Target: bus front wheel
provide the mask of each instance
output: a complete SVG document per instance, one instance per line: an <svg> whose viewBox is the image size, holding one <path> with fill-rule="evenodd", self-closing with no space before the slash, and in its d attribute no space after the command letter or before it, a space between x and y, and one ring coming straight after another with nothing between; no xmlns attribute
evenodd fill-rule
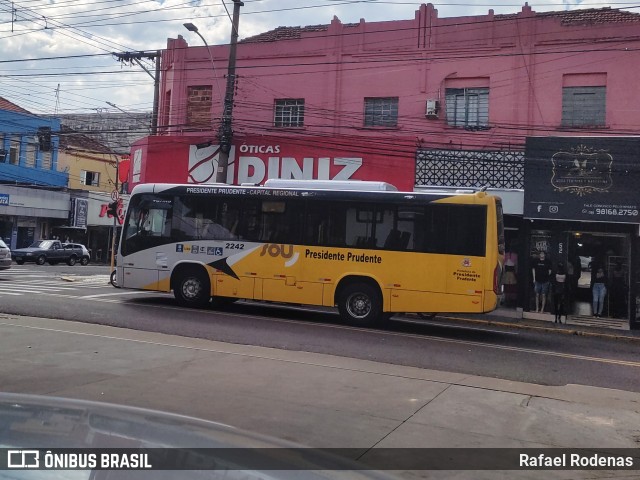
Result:
<svg viewBox="0 0 640 480"><path fill-rule="evenodd" d="M120 288L117 283L117 271L115 270L113 270L110 275L110 282L109 282L112 286L116 288Z"/></svg>
<svg viewBox="0 0 640 480"><path fill-rule="evenodd" d="M341 316L347 323L357 326L373 326L382 320L382 301L380 293L376 288L366 283L353 283L345 286L340 292L338 300L338 308Z"/></svg>
<svg viewBox="0 0 640 480"><path fill-rule="evenodd" d="M209 302L211 298L210 293L210 285L208 277L204 272L200 272L196 270L186 270L179 273L174 284L174 294L175 298L180 305L190 307L205 307Z"/></svg>

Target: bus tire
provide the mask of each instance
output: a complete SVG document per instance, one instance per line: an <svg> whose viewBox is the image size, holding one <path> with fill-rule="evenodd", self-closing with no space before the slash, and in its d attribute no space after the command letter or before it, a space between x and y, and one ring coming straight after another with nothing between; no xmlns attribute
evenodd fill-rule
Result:
<svg viewBox="0 0 640 480"><path fill-rule="evenodd" d="M173 283L174 296L177 302L182 306L198 308L207 306L211 299L210 292L210 281L204 270L190 268L179 271Z"/></svg>
<svg viewBox="0 0 640 480"><path fill-rule="evenodd" d="M383 320L382 310L382 300L381 295L378 289L371 285L366 283L349 283L341 289L338 298L338 309L343 320L350 325L359 326L374 326Z"/></svg>
<svg viewBox="0 0 640 480"><path fill-rule="evenodd" d="M117 271L115 270L113 270L110 275L110 282L109 282L112 286L116 288L120 288L117 283Z"/></svg>

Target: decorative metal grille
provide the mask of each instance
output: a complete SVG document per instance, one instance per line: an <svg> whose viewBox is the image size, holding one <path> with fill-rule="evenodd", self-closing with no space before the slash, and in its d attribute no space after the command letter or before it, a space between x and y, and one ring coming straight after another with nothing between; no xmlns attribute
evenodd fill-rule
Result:
<svg viewBox="0 0 640 480"><path fill-rule="evenodd" d="M467 187L482 188L480 187L513 189L524 189L524 152L496 151L465 151L443 150L416 150L416 186Z"/></svg>

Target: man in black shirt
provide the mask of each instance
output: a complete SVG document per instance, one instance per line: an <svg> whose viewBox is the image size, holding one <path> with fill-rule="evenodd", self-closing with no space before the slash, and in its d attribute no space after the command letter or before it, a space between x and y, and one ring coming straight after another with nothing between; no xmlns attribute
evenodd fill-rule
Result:
<svg viewBox="0 0 640 480"><path fill-rule="evenodd" d="M534 262L532 270L533 276L535 296L535 312L544 312L546 304L546 299L549 292L551 272L552 270L551 262L546 257L545 252L540 252L538 261Z"/></svg>

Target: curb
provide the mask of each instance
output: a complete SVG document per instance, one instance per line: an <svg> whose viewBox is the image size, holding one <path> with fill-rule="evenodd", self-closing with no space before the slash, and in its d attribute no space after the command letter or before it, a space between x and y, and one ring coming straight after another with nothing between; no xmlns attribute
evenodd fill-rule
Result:
<svg viewBox="0 0 640 480"><path fill-rule="evenodd" d="M559 328L553 328L522 323L510 322L488 319L484 320L480 319L472 319L464 317L458 317L443 315L439 315L440 318L482 325L488 325L509 328L516 328L526 330L530 330L541 331L549 333L557 333L566 335L570 335L601 338L612 340L640 343L640 337L625 335L611 334L598 332L594 332L563 327Z"/></svg>

